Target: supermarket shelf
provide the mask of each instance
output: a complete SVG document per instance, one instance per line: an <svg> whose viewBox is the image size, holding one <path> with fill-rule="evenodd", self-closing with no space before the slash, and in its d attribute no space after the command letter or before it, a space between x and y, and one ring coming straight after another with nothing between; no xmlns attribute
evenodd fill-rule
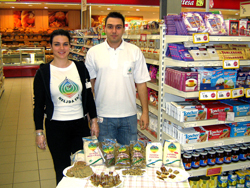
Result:
<svg viewBox="0 0 250 188"><path fill-rule="evenodd" d="M149 105L149 112L150 112L156 115L157 117L158 115L158 109L155 107L151 105ZM139 99L136 99L136 104L140 105L141 107L141 103Z"/></svg>
<svg viewBox="0 0 250 188"><path fill-rule="evenodd" d="M83 56L87 55L86 54L79 52L69 51L72 53L77 54Z"/></svg>
<svg viewBox="0 0 250 188"><path fill-rule="evenodd" d="M199 96L199 91L189 92L184 92L174 88L168 85L164 84L163 88L163 92L166 93L172 94L175 95L185 98L198 98Z"/></svg>
<svg viewBox="0 0 250 188"><path fill-rule="evenodd" d="M209 41L212 42L210 41L226 42L230 41L235 42L235 41L244 42L244 41L246 42L250 42L250 37L242 36L209 36ZM178 42L193 41L193 39L192 35L182 36L184 35L166 35L165 38L166 43L174 43Z"/></svg>
<svg viewBox="0 0 250 188"><path fill-rule="evenodd" d="M84 45L85 48L90 48L94 46L91 45Z"/></svg>
<svg viewBox="0 0 250 188"><path fill-rule="evenodd" d="M213 66L222 66L223 62L220 60L214 60L194 61L185 61L177 60L167 57L165 57L164 60L164 64L165 68L167 66L184 67L196 67ZM240 60L240 65L244 66L249 65L250 65L250 60Z"/></svg>
<svg viewBox="0 0 250 188"><path fill-rule="evenodd" d="M15 41L20 41L18 42L27 41L50 41L47 39L2 39L2 41L10 42Z"/></svg>
<svg viewBox="0 0 250 188"><path fill-rule="evenodd" d="M158 91L159 90L159 86L154 83L148 82L147 83L147 87L153 89L153 90Z"/></svg>
<svg viewBox="0 0 250 188"><path fill-rule="evenodd" d="M167 120L172 122L184 128L192 127L196 127L210 125L215 125L229 123L233 123L229 121L220 121L217 119L204 120L200 121L180 122L176 120L176 119L171 116L167 115L166 112L163 112L163 118L167 119ZM240 117L235 117L235 121L233 122L241 122L250 121L250 116L242 116Z"/></svg>
<svg viewBox="0 0 250 188"><path fill-rule="evenodd" d="M93 34L93 36L89 35L85 35L83 36L72 36L72 38L98 38L98 36L94 36Z"/></svg>
<svg viewBox="0 0 250 188"><path fill-rule="evenodd" d="M146 130L141 130L139 125L137 125L137 130L139 131L152 141L157 141L157 138L155 137Z"/></svg>
<svg viewBox="0 0 250 188"><path fill-rule="evenodd" d="M140 34L136 34L138 35L123 35L123 37L121 38L126 39L140 39L141 35L140 37ZM147 39L160 39L160 35L147 35Z"/></svg>
<svg viewBox="0 0 250 188"><path fill-rule="evenodd" d="M191 178L193 176L197 176L206 175L207 169L209 168L222 167L222 171L228 171L242 169L248 168L250 167L250 163L248 159L247 161L241 161L234 163L233 162L229 164L217 165L206 167L201 167L197 169L191 169L190 171L186 171L190 174Z"/></svg>
<svg viewBox="0 0 250 188"><path fill-rule="evenodd" d="M210 141L204 142L195 143L189 144L183 144L181 145L184 150L190 150L204 148L209 147L213 147L227 145L233 144L242 143L250 142L250 136L244 136L240 137L237 137L221 139L215 139ZM163 140L168 139L176 139L163 131L162 136Z"/></svg>
<svg viewBox="0 0 250 188"><path fill-rule="evenodd" d="M82 47L86 45L82 44L70 43L71 45L76 46L81 46Z"/></svg>
<svg viewBox="0 0 250 188"><path fill-rule="evenodd" d="M158 60L148 59L146 57L146 63L154 65L158 65L159 67L159 61Z"/></svg>

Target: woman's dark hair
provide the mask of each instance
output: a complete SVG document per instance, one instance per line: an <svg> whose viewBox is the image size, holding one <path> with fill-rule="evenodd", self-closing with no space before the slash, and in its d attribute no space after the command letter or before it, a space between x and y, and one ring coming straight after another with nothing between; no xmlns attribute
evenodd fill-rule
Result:
<svg viewBox="0 0 250 188"><path fill-rule="evenodd" d="M109 17L110 19L110 17L113 18L117 18L121 19L123 23L123 28L125 25L125 19L121 13L117 12L110 12L107 16L105 20L105 26L106 28L106 24Z"/></svg>
<svg viewBox="0 0 250 188"><path fill-rule="evenodd" d="M50 38L50 43L52 46L53 39L54 37L59 35L66 36L69 40L70 43L71 39L69 32L67 30L59 29L57 30L55 30L51 33Z"/></svg>

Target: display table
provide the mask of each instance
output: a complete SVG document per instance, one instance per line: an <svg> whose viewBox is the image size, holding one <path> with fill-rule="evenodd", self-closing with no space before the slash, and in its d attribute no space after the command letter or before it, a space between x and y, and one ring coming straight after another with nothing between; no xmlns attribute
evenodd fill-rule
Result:
<svg viewBox="0 0 250 188"><path fill-rule="evenodd" d="M141 177L134 177L128 176L124 177L123 176L124 180L123 186L119 186L119 188L121 187L128 188L177 188L190 188L189 184L187 180L182 182L176 183L168 183L158 180L158 178L155 182L155 169L151 168L147 168L146 171L147 171L145 175ZM64 177L59 183L56 188L94 188L94 187L88 179L80 179L74 178ZM114 167L111 167L107 169L105 166L95 166L95 173L99 174L102 172L114 171Z"/></svg>

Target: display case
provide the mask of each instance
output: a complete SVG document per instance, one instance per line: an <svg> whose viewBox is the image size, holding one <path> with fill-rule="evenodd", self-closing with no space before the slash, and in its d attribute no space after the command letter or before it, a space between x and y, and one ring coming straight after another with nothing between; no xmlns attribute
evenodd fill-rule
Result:
<svg viewBox="0 0 250 188"><path fill-rule="evenodd" d="M2 50L2 56L3 66L5 77L17 77L30 76L34 76L41 63L45 63L45 48L43 47L3 47Z"/></svg>

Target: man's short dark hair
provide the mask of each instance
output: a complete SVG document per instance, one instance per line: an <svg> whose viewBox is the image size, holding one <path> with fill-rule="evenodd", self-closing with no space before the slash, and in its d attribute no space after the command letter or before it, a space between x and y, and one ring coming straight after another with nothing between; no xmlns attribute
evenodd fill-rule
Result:
<svg viewBox="0 0 250 188"><path fill-rule="evenodd" d="M111 17L112 18L117 18L121 19L123 23L123 28L125 25L125 19L123 15L121 13L117 12L110 12L107 16L105 20L105 27L108 19L109 18Z"/></svg>

